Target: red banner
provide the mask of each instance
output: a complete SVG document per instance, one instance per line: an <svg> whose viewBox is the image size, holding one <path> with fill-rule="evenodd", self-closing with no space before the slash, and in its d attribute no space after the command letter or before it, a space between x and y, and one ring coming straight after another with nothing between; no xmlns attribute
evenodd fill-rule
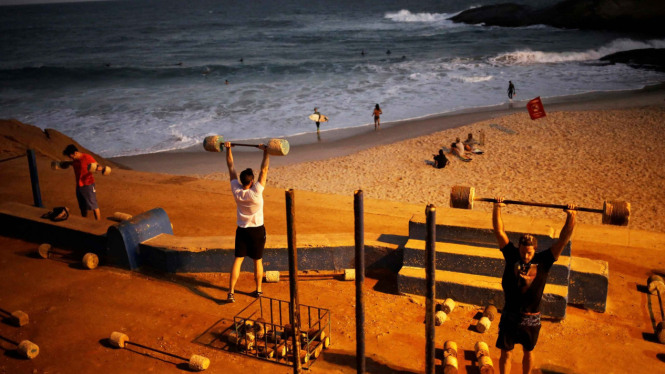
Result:
<svg viewBox="0 0 665 374"><path fill-rule="evenodd" d="M528 102L527 107L529 113L532 120L547 116L546 115L541 99L538 97Z"/></svg>

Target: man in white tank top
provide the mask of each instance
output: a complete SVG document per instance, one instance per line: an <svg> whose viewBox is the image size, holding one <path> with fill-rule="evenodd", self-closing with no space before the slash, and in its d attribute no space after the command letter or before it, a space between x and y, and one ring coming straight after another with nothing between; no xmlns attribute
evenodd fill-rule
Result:
<svg viewBox="0 0 665 374"><path fill-rule="evenodd" d="M234 294L235 286L239 276L242 263L245 257L249 256L254 261L256 290L251 296L258 297L262 296L262 284L263 270L262 257L266 239L266 233L263 220L263 199L262 195L266 182L269 165L269 157L266 146L262 144L258 147L263 150L264 154L258 181L254 182L254 175L251 168L246 169L240 173L240 178L238 178L234 165L230 142L224 144L227 151L226 159L231 181L231 190L237 206L237 226L235 241L235 259L231 273L228 297L228 302L235 302Z"/></svg>

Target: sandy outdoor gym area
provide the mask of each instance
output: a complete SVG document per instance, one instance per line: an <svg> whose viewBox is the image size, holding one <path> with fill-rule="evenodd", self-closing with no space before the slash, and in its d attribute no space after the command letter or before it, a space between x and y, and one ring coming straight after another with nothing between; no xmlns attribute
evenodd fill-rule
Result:
<svg viewBox="0 0 665 374"><path fill-rule="evenodd" d="M424 213L425 201L437 204L439 214L446 214L448 187L457 184L474 185L480 195L501 194L513 198L568 202L594 206L606 198L624 198L633 204L634 219L628 229L600 226L598 216L580 213L582 224L573 238L574 255L609 262L610 278L607 312L598 313L570 306L562 322L545 321L536 352L537 373L653 373L665 370L665 347L652 339L653 327L660 312L643 288L649 274L665 272L662 260L665 240L659 194L663 186L663 151L651 142L637 142L626 148L619 146L627 139L659 138L663 130L663 105L618 110L575 112L548 112L547 121L529 122L520 113L374 148L335 159L271 168L266 196L265 216L268 235L285 235L284 187L296 187L296 214L298 234L343 233L353 236L352 191L361 186L365 192L366 231L406 237L410 216ZM40 355L32 361L16 358L9 344L1 340L0 373L120 373L143 372L165 373L186 371L179 361L165 357L111 349L105 341L112 331L123 331L134 341L181 355L201 354L211 359L211 373L291 372L290 368L224 352L205 343L222 321L230 319L252 299L238 292L236 305L224 304L229 274L157 274L151 271L133 272L103 266L91 271L80 269L75 259L45 260L34 256L38 244L0 237L0 308L26 311L30 316L30 324L19 329L0 322L0 336L13 340L31 339L41 347ZM235 210L228 183L220 174L217 180L117 169L108 177L97 177L98 197L104 218L116 211L137 214L160 205L169 213L176 236L232 235L235 230ZM367 368L372 373L416 373L425 370L424 299L398 295L394 273L370 273L366 283ZM332 309L333 344L313 366L313 372L355 372L354 284L331 280L301 282L301 302ZM479 339L489 343L493 360L498 363L499 352L494 346L497 330L495 325L483 336L473 330L480 307L466 305L456 308L443 325L436 328L437 365L441 363L441 346L445 340L455 340L459 347L460 373L478 372L468 354ZM423 162L441 145L449 145L452 136L484 128L488 133L487 153L464 165L453 160L450 168L434 171ZM71 170L51 172L48 152L38 157L42 195L46 206L76 206ZM25 158L0 163L0 201L33 202ZM559 227L565 215L560 212L508 208L505 212L554 219ZM288 283L265 284L265 295L288 300ZM253 291L252 274L243 273L237 291ZM613 235L641 239L641 244L626 245L626 240L612 243ZM518 132L512 135L489 127L492 122ZM18 147L4 149L2 160L23 150ZM546 162L528 178L526 168ZM364 180L353 180L349 175L360 170ZM529 152L528 144L538 145L543 151ZM559 143L571 144L576 151L568 152ZM598 229L610 233L599 240ZM531 181L534 189L518 186Z"/></svg>

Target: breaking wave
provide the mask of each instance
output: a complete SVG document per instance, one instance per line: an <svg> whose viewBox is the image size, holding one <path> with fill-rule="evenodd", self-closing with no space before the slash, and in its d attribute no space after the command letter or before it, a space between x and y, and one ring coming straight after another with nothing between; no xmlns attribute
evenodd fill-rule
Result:
<svg viewBox="0 0 665 374"><path fill-rule="evenodd" d="M385 18L389 19L396 22L408 22L413 23L417 22L424 23L440 22L445 21L456 14L436 13L411 13L409 10L403 9L398 12L386 13Z"/></svg>

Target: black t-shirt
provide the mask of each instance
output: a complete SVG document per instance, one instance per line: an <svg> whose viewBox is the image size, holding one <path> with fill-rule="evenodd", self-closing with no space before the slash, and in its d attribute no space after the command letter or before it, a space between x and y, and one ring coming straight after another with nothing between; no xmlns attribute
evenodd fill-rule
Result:
<svg viewBox="0 0 665 374"><path fill-rule="evenodd" d="M445 155L439 154L434 157L435 162L436 161L437 161L436 166L438 169L442 168L446 166L448 162L448 160Z"/></svg>
<svg viewBox="0 0 665 374"><path fill-rule="evenodd" d="M506 265L502 280L502 285L505 295L505 303L504 310L508 311L524 313L536 313L540 311L540 305L544 289L546 284L549 271L556 260L553 255L551 249L544 251L535 254L531 262L526 265L522 263L519 249L512 244L514 243L509 243L501 250L506 261Z"/></svg>

